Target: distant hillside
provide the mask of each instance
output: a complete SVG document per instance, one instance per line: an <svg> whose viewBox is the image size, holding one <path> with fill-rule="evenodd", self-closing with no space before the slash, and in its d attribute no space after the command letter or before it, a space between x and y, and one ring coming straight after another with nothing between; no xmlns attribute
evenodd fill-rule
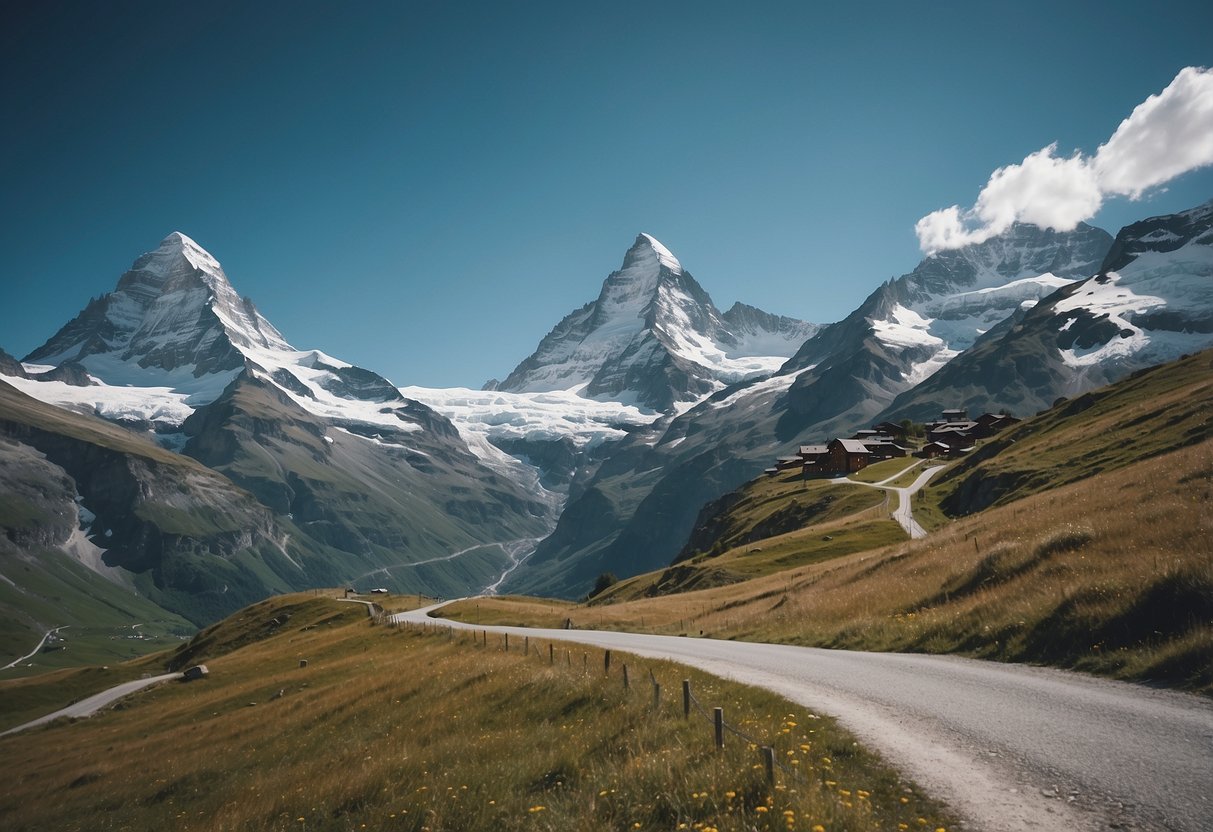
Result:
<svg viewBox="0 0 1213 832"><path fill-rule="evenodd" d="M1213 349L1178 361L1138 372L1121 382L1065 400L1035 418L1026 421L994 439L941 475L932 487L935 500L949 516L961 516L1021 499L1028 495L1124 467L1213 437Z"/></svg>
<svg viewBox="0 0 1213 832"><path fill-rule="evenodd" d="M282 526L253 496L202 464L164 449L117 425L38 402L0 381L0 490L6 495L0 513L0 566L11 604L4 604L5 617L35 631L62 623L64 618L87 623L106 597L115 606L128 609L129 624L153 618L181 619L163 612L168 609L198 624L293 585L337 582L337 574L291 542L291 528ZM153 603L136 603L136 592ZM62 571L64 561L74 563L69 572Z"/></svg>

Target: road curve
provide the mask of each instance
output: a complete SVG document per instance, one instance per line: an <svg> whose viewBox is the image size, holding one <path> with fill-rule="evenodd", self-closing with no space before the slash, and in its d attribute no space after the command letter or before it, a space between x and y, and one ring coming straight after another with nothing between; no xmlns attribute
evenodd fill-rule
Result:
<svg viewBox="0 0 1213 832"><path fill-rule="evenodd" d="M897 494L899 501L898 508L891 513L892 518L907 532L911 539L919 539L927 536L927 531L913 518L912 505L913 495L923 488L932 477L947 466L937 465L926 469L907 487L891 486L887 484L923 462L920 461L912 464L882 481L874 483L869 483L847 477L834 478L831 482L838 484L856 485L878 489Z"/></svg>
<svg viewBox="0 0 1213 832"><path fill-rule="evenodd" d="M910 486L902 488L896 487L887 487L891 490L896 492L899 498L899 506L893 513L893 517L906 531L912 539L921 539L927 535L927 531L914 519L912 511L912 498L935 474L942 470L944 466L935 466L926 469L918 476Z"/></svg>
<svg viewBox="0 0 1213 832"><path fill-rule="evenodd" d="M683 663L720 676L767 688L797 703L837 717L857 737L966 819L969 828L997 832L1128 829L1167 832L1206 832L1213 829L1213 702L1194 696L1094 678L1062 671L941 656L860 652L617 632L473 626L442 620L454 627L570 641ZM392 617L400 621L424 622L437 605Z"/></svg>
<svg viewBox="0 0 1213 832"><path fill-rule="evenodd" d="M164 681L182 678L182 674L177 672L129 681L87 698L45 716L0 732L0 737L26 730L52 721L61 717L78 718L87 717L118 700L137 691Z"/></svg>

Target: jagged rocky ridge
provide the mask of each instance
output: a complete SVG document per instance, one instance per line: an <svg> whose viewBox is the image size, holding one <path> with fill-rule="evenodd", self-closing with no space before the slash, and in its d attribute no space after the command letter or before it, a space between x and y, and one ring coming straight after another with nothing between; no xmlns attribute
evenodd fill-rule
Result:
<svg viewBox="0 0 1213 832"><path fill-rule="evenodd" d="M977 410L1007 410L1024 416L1048 407L1061 397L1069 397L1120 379L1137 370L1160 364L1213 346L1213 201L1188 211L1144 220L1122 228L1099 268L1086 279L1063 286L1036 305L1008 319L924 383L898 397L886 411L889 418L924 418L944 399Z"/></svg>

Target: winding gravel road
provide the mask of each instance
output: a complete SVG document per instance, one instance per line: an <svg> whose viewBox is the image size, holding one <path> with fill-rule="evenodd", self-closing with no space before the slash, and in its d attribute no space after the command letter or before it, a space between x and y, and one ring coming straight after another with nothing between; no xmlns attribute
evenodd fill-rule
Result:
<svg viewBox="0 0 1213 832"><path fill-rule="evenodd" d="M0 670L5 670L13 668L22 662L35 656L52 636L71 625L63 625L51 629L46 632L32 651L14 660L0 668Z"/></svg>
<svg viewBox="0 0 1213 832"><path fill-rule="evenodd" d="M875 483L869 483L844 477L836 478L830 481L837 484L855 485L879 489L897 494L899 501L898 507L890 515L907 533L911 539L919 539L927 536L927 531L913 518L912 501L914 494L921 490L933 476L943 470L946 466L938 465L925 469L908 487L896 487L887 484L922 463L913 463L885 480Z"/></svg>
<svg viewBox="0 0 1213 832"><path fill-rule="evenodd" d="M1062 671L941 656L871 653L616 632L471 626L443 620L454 627L570 641L683 663L717 675L764 687L804 706L833 715L865 743L967 820L967 828L994 832L1028 830L1166 830L1170 832L1208 832L1213 829L1213 702L1194 696L1094 678ZM435 621L427 616L440 605L394 616L397 621Z"/></svg>

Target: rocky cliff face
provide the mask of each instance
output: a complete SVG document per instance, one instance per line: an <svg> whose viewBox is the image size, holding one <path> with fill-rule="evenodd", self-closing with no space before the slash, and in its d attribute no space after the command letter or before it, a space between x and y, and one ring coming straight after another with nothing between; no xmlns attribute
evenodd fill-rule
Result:
<svg viewBox="0 0 1213 832"><path fill-rule="evenodd" d="M102 379L116 384L111 377L121 372L134 373L134 368L167 374L182 370L195 377L243 369L246 349L290 349L283 338L247 298L241 298L232 287L218 262L190 238L176 231L165 238L158 248L141 256L119 280L115 290L96 299L49 340L25 358L26 362L58 365L72 359Z"/></svg>
<svg viewBox="0 0 1213 832"><path fill-rule="evenodd" d="M74 537L86 542L97 557L85 564L106 578L139 590L144 596L199 623L229 612L267 594L335 576L332 571L288 543L289 533L262 504L222 476L104 422L65 412L26 397L6 384L0 383L0 437L7 459L0 481L6 502L22 509L6 523L6 536L18 554L42 548L67 551Z"/></svg>

